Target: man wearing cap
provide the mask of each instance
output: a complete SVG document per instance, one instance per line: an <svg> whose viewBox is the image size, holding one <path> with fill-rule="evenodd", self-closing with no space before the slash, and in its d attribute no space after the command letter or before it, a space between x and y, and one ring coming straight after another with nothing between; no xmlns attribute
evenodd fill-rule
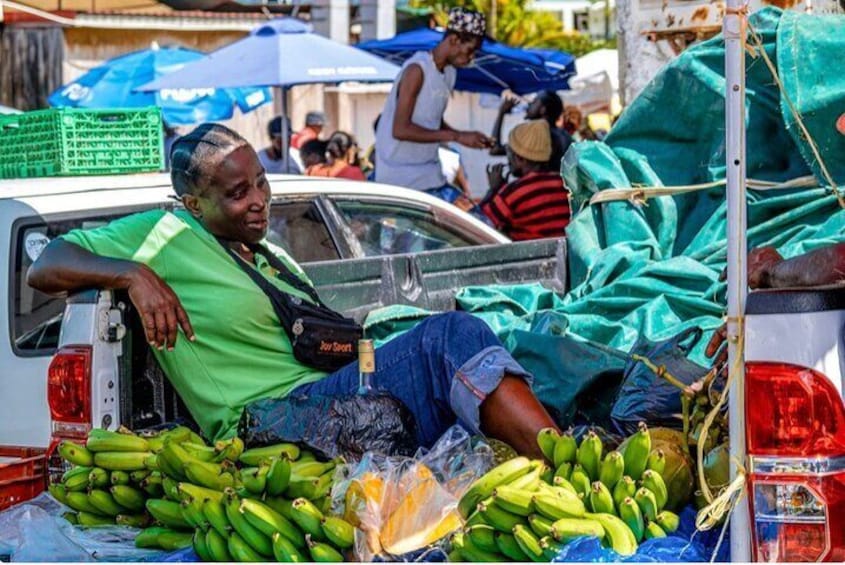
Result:
<svg viewBox="0 0 845 565"><path fill-rule="evenodd" d="M291 147L298 150L307 142L316 139L318 139L326 123L326 115L320 112L313 111L306 114L305 123L305 127L298 132L294 133L291 139Z"/></svg>
<svg viewBox="0 0 845 565"><path fill-rule="evenodd" d="M454 142L472 148L489 147L490 139L480 132L455 130L442 119L456 80L456 68L471 64L475 52L481 45L486 29L484 14L463 8L453 8L449 14L449 23L442 39L432 51L419 51L405 62L387 99L376 132L377 165L375 175L375 181L418 189L442 197L445 190L456 191L448 183L441 169L438 153L439 145Z"/></svg>
<svg viewBox="0 0 845 565"><path fill-rule="evenodd" d="M517 179L508 184L504 184L503 163L487 167L490 183L490 190L481 203L482 210L492 221L495 227L514 240L524 240L563 236L570 219L569 197L559 173L546 168L552 152L550 127L546 119L525 121L512 129L508 138L507 154L510 171Z"/></svg>
<svg viewBox="0 0 845 565"><path fill-rule="evenodd" d="M302 169L298 150L294 150L289 147L288 152L289 157L286 163L283 157L282 130L282 118L278 115L268 123L268 134L271 139L271 145L262 149L257 153L260 162L268 174L302 174ZM287 124L287 133L289 140L291 135L289 121Z"/></svg>

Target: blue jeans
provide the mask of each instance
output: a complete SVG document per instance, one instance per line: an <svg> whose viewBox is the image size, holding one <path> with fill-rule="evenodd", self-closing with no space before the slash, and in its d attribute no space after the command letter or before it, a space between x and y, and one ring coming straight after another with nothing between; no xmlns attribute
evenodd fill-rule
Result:
<svg viewBox="0 0 845 565"><path fill-rule="evenodd" d="M480 433L479 406L499 384L505 374L522 377L530 384L534 378L516 362L485 323L472 315L460 312L450 312L428 318L409 331L376 349L375 356L376 371L372 377L372 388L384 391L404 402L416 419L417 440L420 445L430 447L451 426L458 422L471 432ZM356 393L359 385L358 362L348 365L319 381L297 387L289 396L306 395L342 396Z"/></svg>

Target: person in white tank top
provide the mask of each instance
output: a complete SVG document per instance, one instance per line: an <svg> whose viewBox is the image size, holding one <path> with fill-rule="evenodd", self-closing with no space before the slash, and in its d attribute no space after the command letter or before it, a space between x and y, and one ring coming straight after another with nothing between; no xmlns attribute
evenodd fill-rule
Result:
<svg viewBox="0 0 845 565"><path fill-rule="evenodd" d="M456 69L470 64L476 51L481 45L486 29L484 14L463 8L453 8L450 12L447 28L443 38L431 52L418 52L406 61L388 97L376 131L377 164L375 171L375 181L427 191L435 191L449 184L442 172L438 152L440 144L455 142L470 148L486 148L491 146L491 139L479 131L457 131L442 119L455 83Z"/></svg>

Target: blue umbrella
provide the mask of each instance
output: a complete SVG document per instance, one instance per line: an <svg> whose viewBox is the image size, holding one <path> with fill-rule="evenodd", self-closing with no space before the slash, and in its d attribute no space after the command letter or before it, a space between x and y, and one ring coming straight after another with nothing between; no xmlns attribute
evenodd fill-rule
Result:
<svg viewBox="0 0 845 565"><path fill-rule="evenodd" d="M165 88L186 88L271 86L288 88L295 85L352 81L363 82L388 82L394 79L398 71L397 66L378 57L313 33L309 25L293 18L277 18L257 27L246 37L209 54L207 58L186 66L179 72L163 77L143 86L141 90L157 90Z"/></svg>
<svg viewBox="0 0 845 565"><path fill-rule="evenodd" d="M569 89L568 79L576 74L575 59L572 55L555 50L511 47L485 38L471 66L457 69L456 90L500 94L505 88L522 95L547 89L558 90ZM443 37L443 32L425 28L399 34L390 39L369 41L358 44L357 47L385 58L400 65L417 51L432 50Z"/></svg>
<svg viewBox="0 0 845 565"><path fill-rule="evenodd" d="M135 88L156 78L177 71L190 62L204 59L206 55L198 51L177 47L160 47L155 46L114 58L91 70L75 81L61 87L52 93L47 100L53 107L110 108L125 108L151 106L161 106L164 120L171 125L183 125L231 118L235 104L245 113L273 100L271 90L264 88L225 89L206 88L186 89L169 89L156 92L137 92Z"/></svg>

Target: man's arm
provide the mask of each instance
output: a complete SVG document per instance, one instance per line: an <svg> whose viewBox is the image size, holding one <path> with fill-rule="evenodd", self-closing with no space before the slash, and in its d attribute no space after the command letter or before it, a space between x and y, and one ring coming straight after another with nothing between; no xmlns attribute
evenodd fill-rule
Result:
<svg viewBox="0 0 845 565"><path fill-rule="evenodd" d="M171 350L177 338L177 330L179 326L190 340L194 340L194 333L188 318L176 294L158 275L145 265L132 261L103 257L90 252L77 245L58 239L48 245L27 273L27 283L34 288L50 294L62 294L86 288L97 288L127 291L143 322L148 343L161 349L167 346Z"/></svg>
<svg viewBox="0 0 845 565"><path fill-rule="evenodd" d="M762 248L751 252L749 256L749 285L753 288L761 287L765 288L808 287L834 284L845 280L845 242L824 247L787 260L782 259L778 260L771 254L772 248ZM760 256L768 256L769 260L759 260Z"/></svg>
<svg viewBox="0 0 845 565"><path fill-rule="evenodd" d="M487 137L479 132L459 131L453 129L442 121L439 130L433 130L420 126L412 121L412 117L423 82L423 72L419 65L413 64L407 67L403 73L398 86L396 109L392 129L392 136L398 140L422 143L439 143L453 141L469 147L480 148L486 147L488 143Z"/></svg>
<svg viewBox="0 0 845 565"><path fill-rule="evenodd" d="M493 141L488 154L495 156L501 156L506 154L505 148L501 141L501 132L504 116L512 110L518 102L516 98L505 98L500 105L492 130L491 135Z"/></svg>

